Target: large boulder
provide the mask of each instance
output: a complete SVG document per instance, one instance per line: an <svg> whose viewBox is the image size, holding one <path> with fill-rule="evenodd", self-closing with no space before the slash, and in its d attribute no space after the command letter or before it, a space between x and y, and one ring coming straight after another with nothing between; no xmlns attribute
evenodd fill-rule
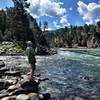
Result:
<svg viewBox="0 0 100 100"><path fill-rule="evenodd" d="M21 88L22 88L28 91L37 93L38 91L38 83L36 81L32 80L22 80L20 84L21 84Z"/></svg>
<svg viewBox="0 0 100 100"><path fill-rule="evenodd" d="M36 51L36 55L50 55L50 53L48 52L46 47L40 46L41 47L37 47Z"/></svg>

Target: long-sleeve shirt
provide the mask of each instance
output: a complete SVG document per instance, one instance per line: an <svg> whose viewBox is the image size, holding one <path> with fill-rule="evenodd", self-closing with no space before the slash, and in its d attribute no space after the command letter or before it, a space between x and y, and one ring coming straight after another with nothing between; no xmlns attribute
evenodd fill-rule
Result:
<svg viewBox="0 0 100 100"><path fill-rule="evenodd" d="M32 47L28 47L26 48L26 52L29 62L30 64L31 62L31 64L36 62L35 56L35 52L33 48Z"/></svg>

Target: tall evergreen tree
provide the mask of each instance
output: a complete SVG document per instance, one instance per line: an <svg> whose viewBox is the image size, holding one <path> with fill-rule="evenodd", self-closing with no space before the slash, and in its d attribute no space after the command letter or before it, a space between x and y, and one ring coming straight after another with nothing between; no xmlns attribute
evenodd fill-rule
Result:
<svg viewBox="0 0 100 100"><path fill-rule="evenodd" d="M0 13L0 29L3 35L4 35L4 33L6 29L6 14L4 10L1 10Z"/></svg>
<svg viewBox="0 0 100 100"><path fill-rule="evenodd" d="M100 34L100 21L98 21L96 25L96 29L98 33L99 32Z"/></svg>

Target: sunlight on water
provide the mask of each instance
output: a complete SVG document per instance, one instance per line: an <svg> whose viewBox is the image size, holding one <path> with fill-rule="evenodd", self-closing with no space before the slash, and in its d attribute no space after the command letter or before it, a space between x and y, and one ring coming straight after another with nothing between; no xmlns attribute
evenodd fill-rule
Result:
<svg viewBox="0 0 100 100"><path fill-rule="evenodd" d="M42 58L40 59L44 59L44 61L39 67L41 70L42 75L49 78L51 80L47 82L47 84L41 86L43 90L48 91L52 94L52 98L50 99L55 100L72 100L71 97L79 96L85 98L89 98L85 100L90 100L93 95L99 95L100 93L100 77L99 79L100 73L100 57L98 56L91 55L86 53L76 52L68 51L64 51L60 50L59 52L58 50L58 54L51 56ZM47 86L47 88L45 88L45 85ZM66 98L67 95L67 99Z"/></svg>

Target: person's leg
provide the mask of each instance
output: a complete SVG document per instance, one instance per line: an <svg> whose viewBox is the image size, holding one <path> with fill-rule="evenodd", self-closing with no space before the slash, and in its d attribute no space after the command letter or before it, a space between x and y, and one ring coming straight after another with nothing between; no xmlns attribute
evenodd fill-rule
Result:
<svg viewBox="0 0 100 100"><path fill-rule="evenodd" d="M35 71L35 64L30 64L31 68L31 75L30 73L31 80L33 78Z"/></svg>

